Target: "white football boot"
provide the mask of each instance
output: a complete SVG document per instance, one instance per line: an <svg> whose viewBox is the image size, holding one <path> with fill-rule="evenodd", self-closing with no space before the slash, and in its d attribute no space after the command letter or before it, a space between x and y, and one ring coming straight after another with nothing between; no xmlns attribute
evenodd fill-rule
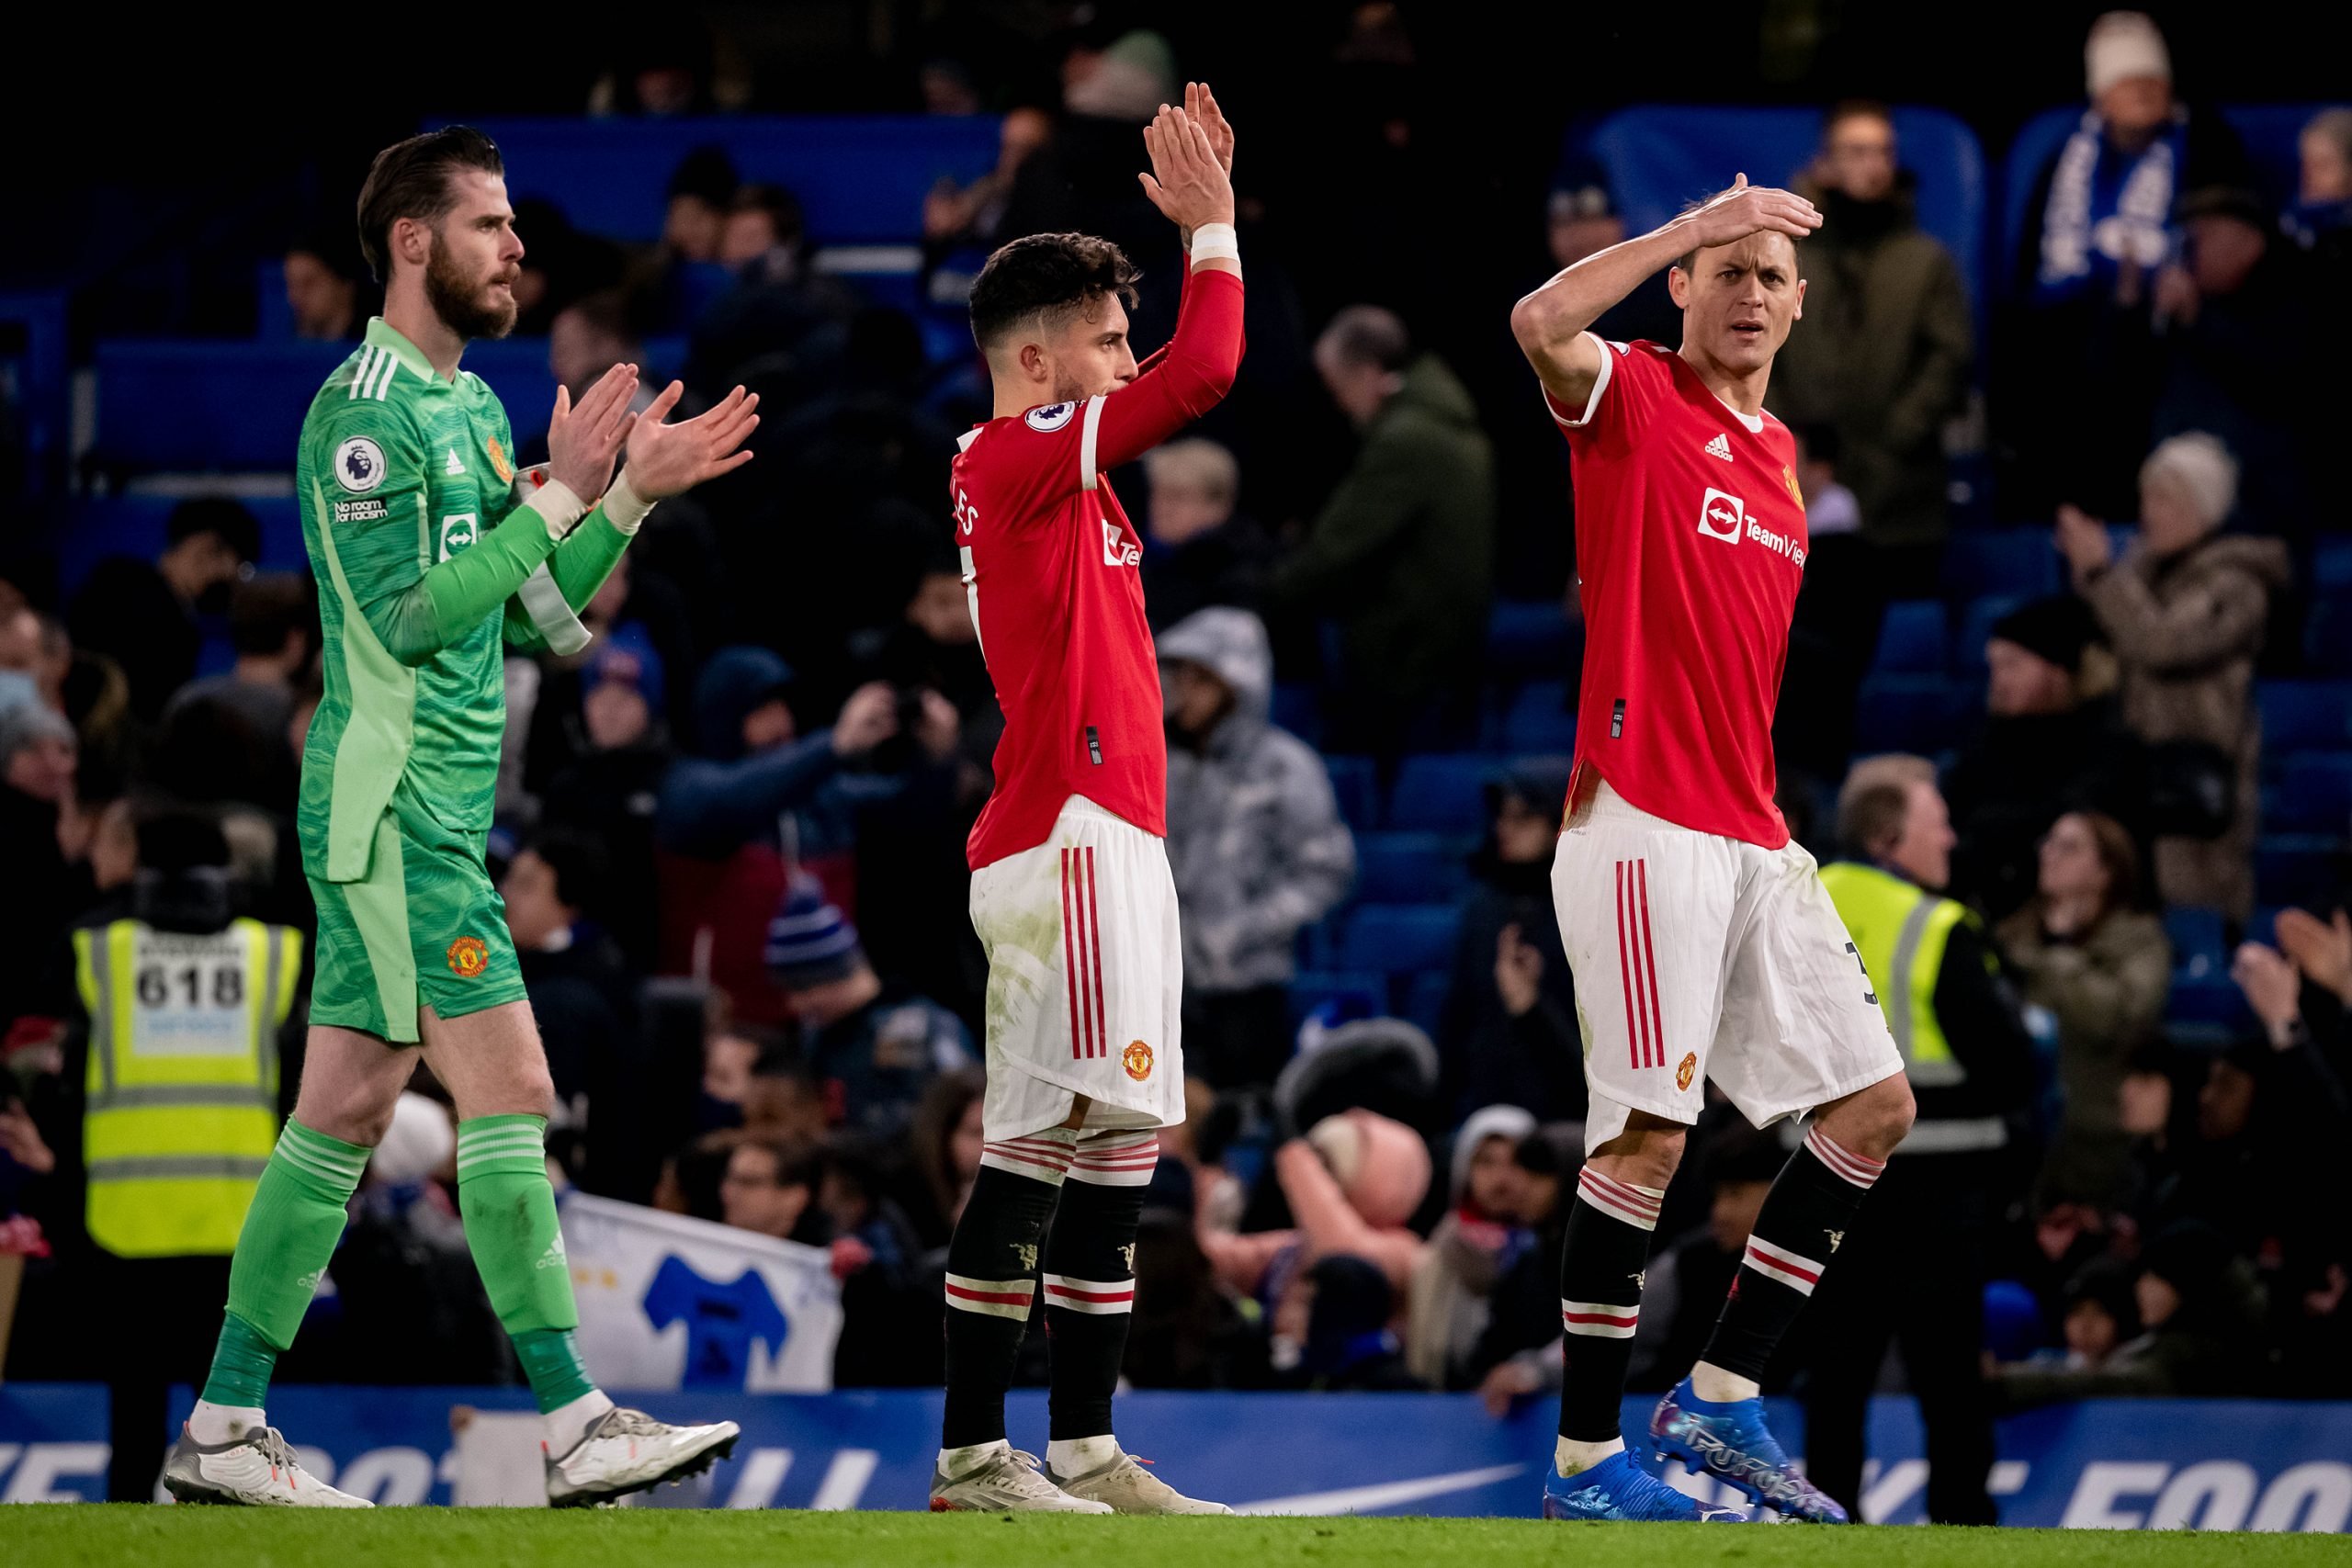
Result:
<svg viewBox="0 0 2352 1568"><path fill-rule="evenodd" d="M741 1430L731 1420L709 1425L671 1426L628 1407L614 1407L590 1423L571 1449L559 1457L543 1441L548 1501L555 1507L593 1506L701 1472L730 1454Z"/></svg>
<svg viewBox="0 0 2352 1568"><path fill-rule="evenodd" d="M930 1490L931 1511L1027 1512L1107 1514L1115 1511L1108 1503L1073 1496L1054 1484L1042 1472L1037 1456L1005 1446L952 1480L935 1469Z"/></svg>
<svg viewBox="0 0 2352 1568"><path fill-rule="evenodd" d="M164 1487L178 1503L190 1504L342 1508L371 1508L372 1502L337 1490L303 1471L280 1432L266 1426L219 1445L200 1445L185 1427L167 1460L163 1476Z"/></svg>
<svg viewBox="0 0 2352 1568"><path fill-rule="evenodd" d="M1116 1513L1148 1515L1231 1515L1234 1511L1225 1504L1186 1497L1149 1472L1143 1462L1122 1451L1107 1464L1076 1476L1063 1477L1047 1469L1046 1477L1069 1495L1103 1503Z"/></svg>

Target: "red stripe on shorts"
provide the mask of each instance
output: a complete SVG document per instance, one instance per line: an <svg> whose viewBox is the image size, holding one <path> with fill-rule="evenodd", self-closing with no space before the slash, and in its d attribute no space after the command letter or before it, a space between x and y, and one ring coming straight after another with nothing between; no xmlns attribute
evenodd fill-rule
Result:
<svg viewBox="0 0 2352 1568"><path fill-rule="evenodd" d="M1087 888L1086 894L1091 943L1092 949L1093 986L1092 995L1094 1032L1093 1055L1100 1057L1107 1055L1107 1031L1103 1015L1103 982L1093 846L1087 846L1084 851Z"/></svg>
<svg viewBox="0 0 2352 1568"><path fill-rule="evenodd" d="M1637 1049L1639 1024L1634 992L1633 966L1628 953L1629 933L1626 888L1627 863L1615 862L1618 929L1620 939L1621 983L1624 1003L1628 1037L1629 1066L1638 1067L1640 1064Z"/></svg>
<svg viewBox="0 0 2352 1568"><path fill-rule="evenodd" d="M1644 957L1647 972L1647 987L1651 1021L1652 1059L1648 1065L1655 1066L1665 1066L1665 1048L1655 957L1655 942L1651 928L1646 889L1646 858L1635 862L1638 874Z"/></svg>
<svg viewBox="0 0 2352 1568"><path fill-rule="evenodd" d="M1073 939L1073 905L1071 885L1071 851L1064 847L1061 853L1066 989L1069 995L1073 1059L1080 1055L1080 1014L1078 992L1079 967L1074 956Z"/></svg>

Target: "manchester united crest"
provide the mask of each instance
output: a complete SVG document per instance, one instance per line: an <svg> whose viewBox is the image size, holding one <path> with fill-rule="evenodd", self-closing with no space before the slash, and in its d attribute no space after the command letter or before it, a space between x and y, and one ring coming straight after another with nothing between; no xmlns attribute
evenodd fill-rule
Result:
<svg viewBox="0 0 2352 1568"><path fill-rule="evenodd" d="M1696 1062L1695 1053L1687 1053L1677 1066L1676 1080L1678 1090L1686 1091L1690 1089L1695 1073Z"/></svg>
<svg viewBox="0 0 2352 1568"><path fill-rule="evenodd" d="M1154 1058L1152 1048L1140 1040L1130 1043L1123 1055L1123 1064L1125 1073L1135 1081L1141 1082L1148 1078L1153 1069Z"/></svg>
<svg viewBox="0 0 2352 1568"><path fill-rule="evenodd" d="M500 442L494 436L488 441L487 449L492 469L501 482L511 483L514 478L513 468Z"/></svg>
<svg viewBox="0 0 2352 1568"><path fill-rule="evenodd" d="M488 955L486 946L479 938L468 936L457 939L447 948L447 962L451 971L460 977L469 979L479 976L486 968Z"/></svg>

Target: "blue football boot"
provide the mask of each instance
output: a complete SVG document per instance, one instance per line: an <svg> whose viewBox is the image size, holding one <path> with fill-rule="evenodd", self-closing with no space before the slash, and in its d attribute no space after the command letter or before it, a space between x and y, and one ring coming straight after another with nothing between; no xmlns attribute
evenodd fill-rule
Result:
<svg viewBox="0 0 2352 1568"><path fill-rule="evenodd" d="M1761 1399L1718 1404L1698 1401L1686 1376L1657 1405L1651 1421L1651 1436L1660 1461L1680 1459L1693 1471L1717 1477L1765 1506L1801 1521L1840 1525L1849 1521L1846 1510L1797 1472L1765 1424Z"/></svg>
<svg viewBox="0 0 2352 1568"><path fill-rule="evenodd" d="M1573 1476L1562 1477L1547 1460L1542 1514L1546 1519L1685 1522L1747 1522L1741 1512L1699 1503L1642 1470L1629 1452L1620 1452Z"/></svg>

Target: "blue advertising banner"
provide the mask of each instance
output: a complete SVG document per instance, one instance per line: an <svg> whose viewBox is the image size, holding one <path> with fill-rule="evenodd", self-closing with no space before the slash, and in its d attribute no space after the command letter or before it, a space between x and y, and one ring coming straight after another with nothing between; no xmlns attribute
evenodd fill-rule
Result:
<svg viewBox="0 0 2352 1568"><path fill-rule="evenodd" d="M1163 1461L1185 1488L1262 1514L1531 1515L1552 1441L1552 1412L1540 1403L1498 1422L1470 1395L1203 1394L1136 1393L1123 1396L1119 1428L1131 1450ZM2352 1404L2145 1400L2089 1402L2018 1416L2004 1421L1993 1487L2008 1524L2099 1529L2183 1528L2344 1532L2352 1522ZM925 1506L940 1409L935 1391L746 1395L705 1391L633 1396L658 1416L741 1421L745 1434L732 1461L691 1486L653 1495L656 1506L914 1509ZM287 1386L273 1390L270 1413L322 1477L384 1505L447 1504L459 1472L453 1412L528 1412L525 1390ZM90 1384L0 1385L0 1503L101 1498L107 1452L105 1390ZM1889 1397L1873 1408L1865 1517L1881 1523L1918 1522L1926 1474L1916 1407ZM1035 1437L1046 1428L1043 1393L1024 1390L1012 1403L1012 1430ZM1798 1411L1780 1407L1774 1422L1788 1438L1802 1438ZM1646 1400L1627 1404L1630 1430L1646 1417Z"/></svg>

